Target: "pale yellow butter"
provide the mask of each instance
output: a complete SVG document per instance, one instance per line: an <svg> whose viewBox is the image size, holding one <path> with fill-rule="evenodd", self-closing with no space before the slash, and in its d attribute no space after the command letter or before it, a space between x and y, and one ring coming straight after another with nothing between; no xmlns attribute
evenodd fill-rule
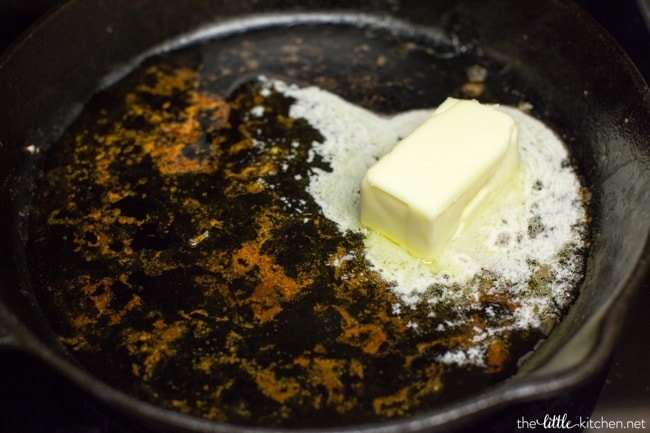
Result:
<svg viewBox="0 0 650 433"><path fill-rule="evenodd" d="M476 101L448 98L430 117L396 145L393 149L368 170L361 184L361 205L360 216L362 224L381 233L406 249L412 254L427 260L434 258L464 225L467 219L485 199L511 178L518 165L518 130L515 121L508 115Z"/></svg>

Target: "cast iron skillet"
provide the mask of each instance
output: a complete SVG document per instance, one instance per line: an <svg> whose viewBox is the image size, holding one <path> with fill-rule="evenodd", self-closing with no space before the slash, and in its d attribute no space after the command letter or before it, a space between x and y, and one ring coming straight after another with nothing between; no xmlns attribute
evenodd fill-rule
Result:
<svg viewBox="0 0 650 433"><path fill-rule="evenodd" d="M343 427L340 431L424 431L436 427L454 429L480 417L518 403L556 396L588 381L602 368L612 350L627 305L646 276L650 251L648 247L650 138L650 92L623 52L587 17L573 6L554 1L396 1L367 1L352 6L342 2L247 1L218 3L199 0L178 2L86 1L66 2L12 48L0 64L0 160L2 176L2 255L0 295L1 341L4 346L33 353L108 406L161 428L201 431L250 431L246 428L206 421L142 402L102 382L75 362L56 340L32 290L25 257L26 224L34 182L40 166L34 150L41 156L57 140L94 93L119 79L149 55L202 39L273 27L292 28L327 25L354 26L363 23L404 34L411 32L414 39L450 47L449 55L471 51L502 66L486 97L507 103L532 102L536 114L560 134L568 146L591 197L592 234L586 274L579 297L563 321L511 379L489 389L418 416L377 425ZM376 108L387 111L404 109L400 93ZM356 89L354 79L349 77L350 89Z"/></svg>

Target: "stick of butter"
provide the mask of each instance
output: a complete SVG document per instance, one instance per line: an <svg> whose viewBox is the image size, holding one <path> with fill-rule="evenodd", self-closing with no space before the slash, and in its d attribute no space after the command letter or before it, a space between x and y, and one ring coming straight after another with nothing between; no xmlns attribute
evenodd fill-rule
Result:
<svg viewBox="0 0 650 433"><path fill-rule="evenodd" d="M435 257L463 226L477 206L512 177L518 166L518 130L515 121L506 114L474 101L448 98L428 119L402 140L387 154L368 170L361 184L361 223L377 231L408 250L412 255L428 260Z"/></svg>

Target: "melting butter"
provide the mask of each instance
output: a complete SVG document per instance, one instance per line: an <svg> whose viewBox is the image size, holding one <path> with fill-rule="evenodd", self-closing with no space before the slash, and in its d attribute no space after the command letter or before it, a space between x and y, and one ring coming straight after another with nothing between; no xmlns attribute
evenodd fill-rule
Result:
<svg viewBox="0 0 650 433"><path fill-rule="evenodd" d="M383 234L416 256L428 260L434 259L454 236L461 232L470 217L479 209L481 204L491 199L501 186L512 178L518 166L518 128L511 116L475 101L448 98L433 114L401 141L387 154L368 170L361 184L360 203L360 215L361 223Z"/></svg>

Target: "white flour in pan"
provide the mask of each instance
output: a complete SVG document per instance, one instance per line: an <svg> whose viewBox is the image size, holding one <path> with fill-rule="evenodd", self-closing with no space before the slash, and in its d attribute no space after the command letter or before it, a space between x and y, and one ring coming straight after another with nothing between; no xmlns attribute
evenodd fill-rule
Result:
<svg viewBox="0 0 650 433"><path fill-rule="evenodd" d="M394 282L394 292L408 305L426 299L430 302L460 305L478 305L478 276L491 278L489 293L505 294L519 306L513 313L512 329L544 328L544 320L558 317L571 300L574 287L581 278L582 258L580 250L585 245L586 219L579 181L568 161L567 149L555 134L541 122L515 108L498 107L515 119L520 129L520 171L518 181L505 188L496 204L488 205L445 250L435 263L427 263L410 255L383 237L361 226L359 220L360 183L367 169L428 116L434 110L416 110L389 117L380 116L345 101L339 97L315 87L300 88L273 81L276 90L295 99L289 115L294 118L304 118L325 137L324 143L314 143L313 150L332 166L332 172L314 169L310 179L309 192L321 207L325 216L338 224L339 230L362 232L365 236L365 256L386 280ZM464 363L472 360L471 352L459 354L449 353L444 362ZM542 277L545 284L530 284Z"/></svg>

